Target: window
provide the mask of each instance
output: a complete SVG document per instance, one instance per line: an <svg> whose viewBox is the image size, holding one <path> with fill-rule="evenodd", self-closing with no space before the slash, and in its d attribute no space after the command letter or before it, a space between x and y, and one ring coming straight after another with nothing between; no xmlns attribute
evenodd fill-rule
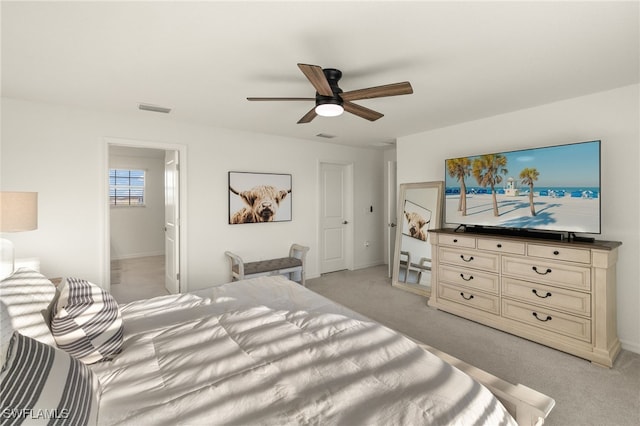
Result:
<svg viewBox="0 0 640 426"><path fill-rule="evenodd" d="M116 206L144 206L145 192L145 170L115 169L109 169L109 194L110 204Z"/></svg>

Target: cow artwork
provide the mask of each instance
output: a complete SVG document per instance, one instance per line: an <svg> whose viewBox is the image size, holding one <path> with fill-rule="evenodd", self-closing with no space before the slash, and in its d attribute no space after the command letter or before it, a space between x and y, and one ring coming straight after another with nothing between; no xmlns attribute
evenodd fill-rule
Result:
<svg viewBox="0 0 640 426"><path fill-rule="evenodd" d="M421 241L427 241L428 236L428 232L432 214L430 210L423 207L408 200L405 200L403 215L404 217L402 229L403 234Z"/></svg>
<svg viewBox="0 0 640 426"><path fill-rule="evenodd" d="M291 175L280 175L251 173L229 172L229 224L239 224L282 221L291 220Z"/></svg>
<svg viewBox="0 0 640 426"><path fill-rule="evenodd" d="M413 212L409 212L405 211L404 213L408 224L409 235L414 238L426 241L427 235L423 227L429 223L429 222L422 217L419 213Z"/></svg>
<svg viewBox="0 0 640 426"><path fill-rule="evenodd" d="M230 187L230 191L240 196L247 205L242 209L235 212L231 218L231 224L262 222L269 222L273 221L280 203L291 191L291 189L285 190L279 190L272 186L261 185L255 187L250 190L239 192Z"/></svg>

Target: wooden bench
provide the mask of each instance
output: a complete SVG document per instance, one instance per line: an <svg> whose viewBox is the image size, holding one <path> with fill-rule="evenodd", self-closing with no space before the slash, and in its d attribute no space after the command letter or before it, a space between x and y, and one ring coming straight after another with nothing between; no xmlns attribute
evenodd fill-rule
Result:
<svg viewBox="0 0 640 426"><path fill-rule="evenodd" d="M276 275L282 275L287 274L291 280L296 281L305 286L305 260L309 247L302 246L297 244L292 244L289 251L289 256L280 258L249 262L244 262L240 256L229 251L225 251L225 255L229 257L231 261L231 266L232 278L234 281L261 276Z"/></svg>

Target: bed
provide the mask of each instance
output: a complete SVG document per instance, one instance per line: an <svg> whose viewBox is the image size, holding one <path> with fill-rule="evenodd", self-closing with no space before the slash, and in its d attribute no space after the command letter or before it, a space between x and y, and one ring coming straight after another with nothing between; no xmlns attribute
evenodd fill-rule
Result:
<svg viewBox="0 0 640 426"><path fill-rule="evenodd" d="M41 324L17 320L16 315L26 304L15 304L20 287L36 279L39 287L50 289L41 275L29 270L27 279L9 278L0 284L3 312L11 314L3 323L3 338L6 342L6 321L18 330L3 347L3 406L6 402L9 365L19 360L17 336L28 335L42 348L75 365L88 378L83 391L84 403L77 403L72 410L55 402L58 396L36 397L33 404L45 420L63 418L69 425L76 412L84 416L75 424L123 425L232 424L341 424L526 425L541 424L555 403L547 396L520 385L512 385L391 330L280 276L268 276L233 282L188 294L164 296L117 306L114 316L117 330L94 341L106 348L118 339L122 346L99 362L82 362L77 359L93 359L86 351L76 358L59 349L61 341L57 335L53 343ZM58 332L61 326L46 322L46 318L60 316L60 298L69 298L64 289L48 303L45 296L39 298L36 312L45 318L45 327ZM11 402L9 417L33 420L33 411L25 412L25 402ZM112 306L105 302L100 311L111 310ZM45 384L44 390L56 388Z"/></svg>

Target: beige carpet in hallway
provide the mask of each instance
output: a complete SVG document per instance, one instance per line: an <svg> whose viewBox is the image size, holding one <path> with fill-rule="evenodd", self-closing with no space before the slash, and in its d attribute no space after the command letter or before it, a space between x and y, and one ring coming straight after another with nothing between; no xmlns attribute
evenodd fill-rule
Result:
<svg viewBox="0 0 640 426"><path fill-rule="evenodd" d="M162 254L161 256L154 256L114 260L111 263L111 293L119 304L127 303L132 301L154 297L169 294L164 286L165 278L165 258Z"/></svg>

